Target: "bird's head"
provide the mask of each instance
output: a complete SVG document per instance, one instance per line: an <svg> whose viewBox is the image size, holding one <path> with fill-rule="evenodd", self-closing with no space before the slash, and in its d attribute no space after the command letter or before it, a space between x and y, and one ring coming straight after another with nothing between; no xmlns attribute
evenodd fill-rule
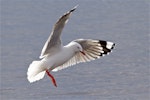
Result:
<svg viewBox="0 0 150 100"><path fill-rule="evenodd" d="M77 54L78 52L83 53L81 54L85 55L84 51L82 47L79 43L75 42L73 44L74 50Z"/></svg>

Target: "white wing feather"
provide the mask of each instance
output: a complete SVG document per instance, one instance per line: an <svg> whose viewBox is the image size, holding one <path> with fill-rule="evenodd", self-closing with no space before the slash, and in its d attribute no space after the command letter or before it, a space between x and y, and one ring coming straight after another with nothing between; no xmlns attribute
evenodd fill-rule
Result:
<svg viewBox="0 0 150 100"><path fill-rule="evenodd" d="M76 54L68 61L62 65L58 67L57 67L51 71L57 72L55 71L61 70L73 65L83 62L88 62L99 58L107 54L109 54L109 51L110 53L113 48L114 48L115 44L111 42L99 40L83 39L79 39L74 41L78 43L82 46L83 50L83 51L85 54L84 56L83 54L79 52Z"/></svg>
<svg viewBox="0 0 150 100"><path fill-rule="evenodd" d="M65 25L68 21L69 18L72 13L76 8L77 6L74 7L74 8L66 13L61 17L59 19L54 26L50 35L43 48L41 54L39 58L42 58L46 56L46 55L50 55L55 54L60 50L62 46L60 37L63 29Z"/></svg>

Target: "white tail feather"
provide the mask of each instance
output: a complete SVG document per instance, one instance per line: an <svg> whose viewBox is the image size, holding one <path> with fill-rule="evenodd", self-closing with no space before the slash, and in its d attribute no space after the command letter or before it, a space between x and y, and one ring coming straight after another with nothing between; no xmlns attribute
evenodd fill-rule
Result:
<svg viewBox="0 0 150 100"><path fill-rule="evenodd" d="M30 65L28 69L27 76L27 78L30 83L33 82L37 81L43 78L45 74L45 70L41 67L41 61L33 61Z"/></svg>

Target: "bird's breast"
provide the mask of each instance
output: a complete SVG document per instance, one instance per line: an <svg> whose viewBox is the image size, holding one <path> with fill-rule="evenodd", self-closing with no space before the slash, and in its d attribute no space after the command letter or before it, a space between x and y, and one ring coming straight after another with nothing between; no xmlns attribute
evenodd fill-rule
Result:
<svg viewBox="0 0 150 100"><path fill-rule="evenodd" d="M47 64L48 66L49 64L48 69L52 69L51 70L57 67L62 65L69 60L74 56L74 52L70 50L63 48L65 49L63 49L57 53L51 56L48 56L46 62L47 60Z"/></svg>

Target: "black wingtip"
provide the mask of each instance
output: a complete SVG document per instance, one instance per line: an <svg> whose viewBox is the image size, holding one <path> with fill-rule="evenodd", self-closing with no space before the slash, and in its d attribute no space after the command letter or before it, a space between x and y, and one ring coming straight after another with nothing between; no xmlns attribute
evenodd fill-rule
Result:
<svg viewBox="0 0 150 100"><path fill-rule="evenodd" d="M71 8L70 12L76 11L74 10L79 6L77 4L72 10Z"/></svg>

